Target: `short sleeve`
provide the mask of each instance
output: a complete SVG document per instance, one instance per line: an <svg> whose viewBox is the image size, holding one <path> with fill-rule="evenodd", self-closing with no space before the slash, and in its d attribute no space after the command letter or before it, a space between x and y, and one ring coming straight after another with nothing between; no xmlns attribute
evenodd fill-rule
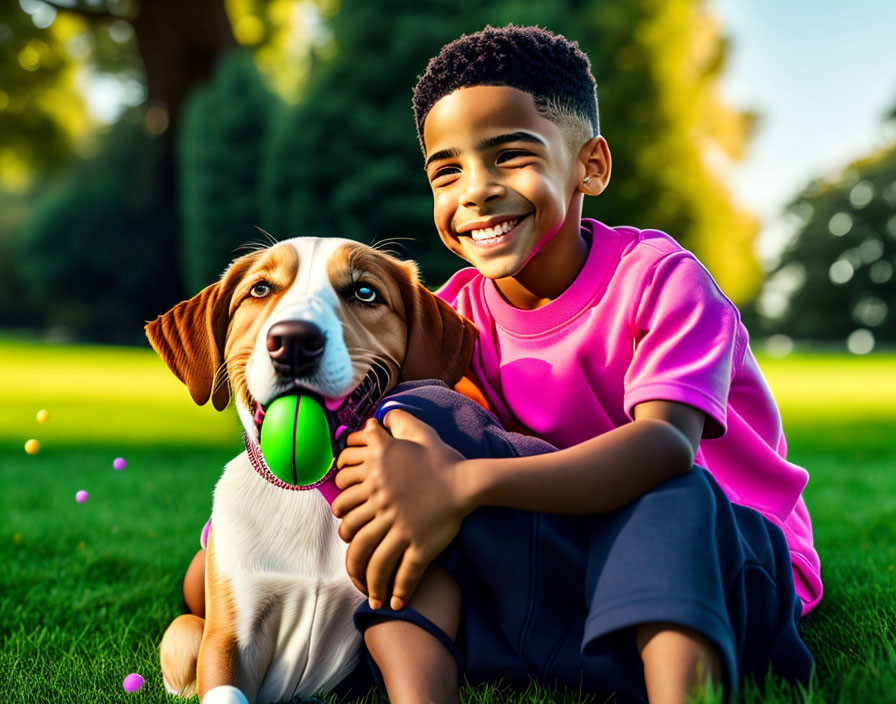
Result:
<svg viewBox="0 0 896 704"><path fill-rule="evenodd" d="M708 416L703 436L709 438L722 436L727 428L726 410L740 323L737 309L721 292L709 273L689 252L679 251L664 257L646 274L631 325L634 339L633 357L625 376L625 412L632 419L634 407L645 401L662 400L682 403L698 408Z"/></svg>

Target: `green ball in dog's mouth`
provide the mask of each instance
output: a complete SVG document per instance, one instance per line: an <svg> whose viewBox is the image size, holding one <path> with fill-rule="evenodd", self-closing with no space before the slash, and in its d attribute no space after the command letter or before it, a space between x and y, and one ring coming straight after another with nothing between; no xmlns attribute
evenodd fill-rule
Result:
<svg viewBox="0 0 896 704"><path fill-rule="evenodd" d="M305 395L290 395L277 398L266 408L261 430L260 444L262 453L270 471L283 482L296 486L307 486L320 481L327 473L332 465L333 456L328 419L325 411L315 399Z"/></svg>

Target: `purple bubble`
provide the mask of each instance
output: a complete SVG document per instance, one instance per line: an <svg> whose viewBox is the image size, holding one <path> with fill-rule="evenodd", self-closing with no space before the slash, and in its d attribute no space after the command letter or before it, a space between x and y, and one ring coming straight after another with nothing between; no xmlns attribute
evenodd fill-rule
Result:
<svg viewBox="0 0 896 704"><path fill-rule="evenodd" d="M125 691L129 693L134 693L140 690L143 686L145 681L143 677L136 673L131 673L125 677L122 685Z"/></svg>
<svg viewBox="0 0 896 704"><path fill-rule="evenodd" d="M77 503L83 503L87 501L89 497L88 492L84 490L79 490L75 496Z"/></svg>
<svg viewBox="0 0 896 704"><path fill-rule="evenodd" d="M113 462L113 467L116 471L120 471L126 468L126 463L125 459L121 457L116 457Z"/></svg>

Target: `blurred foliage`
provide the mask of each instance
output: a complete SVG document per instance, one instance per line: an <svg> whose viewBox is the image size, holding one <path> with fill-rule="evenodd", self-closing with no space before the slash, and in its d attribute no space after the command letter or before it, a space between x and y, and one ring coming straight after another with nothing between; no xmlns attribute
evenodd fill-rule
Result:
<svg viewBox="0 0 896 704"><path fill-rule="evenodd" d="M256 66L272 90L289 103L296 103L309 76L313 48L326 44L330 34L325 22L339 11L340 0L225 0L225 5L232 24L235 38L241 45L252 49Z"/></svg>
<svg viewBox="0 0 896 704"><path fill-rule="evenodd" d="M56 18L49 26L39 27L18 2L0 3L0 188L10 191L21 191L30 185L33 172L57 167L69 160L75 142L85 136L89 127L86 109L76 81L77 70L70 42L84 27L77 18ZM42 23L55 16L55 12L47 6Z"/></svg>
<svg viewBox="0 0 896 704"><path fill-rule="evenodd" d="M664 230L695 253L736 303L755 295L762 277L753 248L759 225L753 217L736 209L725 183L726 169L743 155L756 117L723 105L717 88L725 63L727 47L718 24L703 2L692 0L640 0L625 2L583 2L578 13L563 13L567 21L557 29L578 41L590 56L599 88L601 131L607 139L613 156L613 173L608 191L598 199L586 199L585 213L610 224L627 224Z"/></svg>
<svg viewBox="0 0 896 704"><path fill-rule="evenodd" d="M722 183L725 166L741 156L753 118L722 105L716 89L727 48L704 0L558 0L552 3L511 0L487 4L470 0L341 0L198 0L185 6L172 0L65 0L20 0L20 7L0 9L0 45L12 16L42 37L68 23L80 31L60 45L69 54L61 64L69 73L86 70L112 78L136 107L143 129L126 127L98 140L100 156L79 166L73 176L38 200L23 249L32 259L21 275L44 319L97 339L119 339L109 324L161 300L148 281L170 281L173 271L182 275L169 294L193 291L217 277L234 255L234 246L260 237L255 225L282 237L297 235L348 236L367 241L395 240L390 248L418 260L430 285L437 285L463 263L445 250L433 232L430 192L424 174L410 106L411 89L429 59L448 41L489 24L537 24L577 40L591 58L599 89L602 129L614 155L613 179L604 197L586 200L586 214L608 223L663 228L697 253L732 298L739 301L752 294L760 277L752 246L758 228L751 217L737 211ZM112 231L139 237L140 270L129 285L117 270L125 264L102 252ZM95 291L76 283L86 270L122 303L112 316ZM131 134L133 154L143 154L139 168L120 155L122 134ZM40 152L44 143L15 122L23 143ZM255 62L226 58L239 46L250 48ZM95 172L100 164L111 170L104 181ZM147 183L153 186L143 199L134 196ZM60 158L73 142L59 141Z"/></svg>
<svg viewBox="0 0 896 704"><path fill-rule="evenodd" d="M431 195L423 170L410 104L412 86L430 58L442 45L463 33L481 29L488 15L476 0L431 0L424 6L399 0L387 0L377 3L343 0L340 13L332 19L333 44L320 54L300 105L283 113L276 122L262 176L264 227L276 235L343 236L370 242L399 237L392 249L418 260L429 284L439 284L462 263L444 249L433 229Z"/></svg>
<svg viewBox="0 0 896 704"><path fill-rule="evenodd" d="M181 62L196 62L196 46L186 52L156 40L145 27L155 22L146 19L157 7L170 21L169 31L177 27L187 13L170 10L168 0L154 0L141 5L135 0L11 0L0 4L0 188L21 190L34 182L34 178L69 163L71 156L86 156L98 149L95 130L103 126L89 114L82 91L85 80L103 79L106 90L114 90L124 109L144 104L146 100L160 97L147 94L147 72L155 63L145 59L154 51L175 54ZM257 67L282 97L295 102L308 72L309 52L320 17L335 11L334 0L199 0L189 3L209 15L208 8L218 6L231 25L235 41L253 51ZM173 40L174 31L162 40ZM169 113L177 106L167 105Z"/></svg>
<svg viewBox="0 0 896 704"><path fill-rule="evenodd" d="M39 320L39 314L26 292L20 275L19 264L18 240L20 232L29 218L33 207L32 199L25 194L5 192L0 188L0 321L4 326L25 329L34 325L35 320Z"/></svg>
<svg viewBox="0 0 896 704"><path fill-rule="evenodd" d="M833 180L818 180L810 184L789 206L788 213L797 230L778 265L770 274L757 304L766 331L786 334L794 337L824 340L842 340L858 329L869 330L878 342L896 342L896 154L896 144L852 164Z"/></svg>
<svg viewBox="0 0 896 704"><path fill-rule="evenodd" d="M194 93L185 109L178 152L180 193L182 272L187 291L194 293L216 280L239 246L253 239L263 239L255 229L263 220L260 216L259 176L265 140L269 132L269 124L282 106L263 84L249 56L238 51L223 60L212 82Z"/></svg>
<svg viewBox="0 0 896 704"><path fill-rule="evenodd" d="M160 138L146 136L140 128L122 121L104 141L101 153L77 164L67 178L50 190L37 204L21 234L18 267L30 299L43 311L46 325L81 339L131 343L141 340L143 322L152 319L179 300L177 273L169 268L166 247L174 245L176 228L171 209L164 207L164 186L156 179L160 160L165 158Z"/></svg>

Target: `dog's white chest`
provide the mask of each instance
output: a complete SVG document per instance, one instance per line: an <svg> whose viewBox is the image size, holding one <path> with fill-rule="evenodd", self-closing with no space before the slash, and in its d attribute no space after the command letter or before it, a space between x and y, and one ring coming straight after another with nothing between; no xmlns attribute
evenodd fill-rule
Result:
<svg viewBox="0 0 896 704"><path fill-rule="evenodd" d="M352 623L353 611L364 598L351 583L345 569L345 545L337 535L338 522L318 491L289 491L275 487L256 474L244 454L229 463L215 490L212 524L216 570L229 583L236 622L236 636L242 651L259 665L258 672L263 672L258 702L285 700L296 694L306 695L331 687L348 674L358 658L360 637Z"/></svg>

